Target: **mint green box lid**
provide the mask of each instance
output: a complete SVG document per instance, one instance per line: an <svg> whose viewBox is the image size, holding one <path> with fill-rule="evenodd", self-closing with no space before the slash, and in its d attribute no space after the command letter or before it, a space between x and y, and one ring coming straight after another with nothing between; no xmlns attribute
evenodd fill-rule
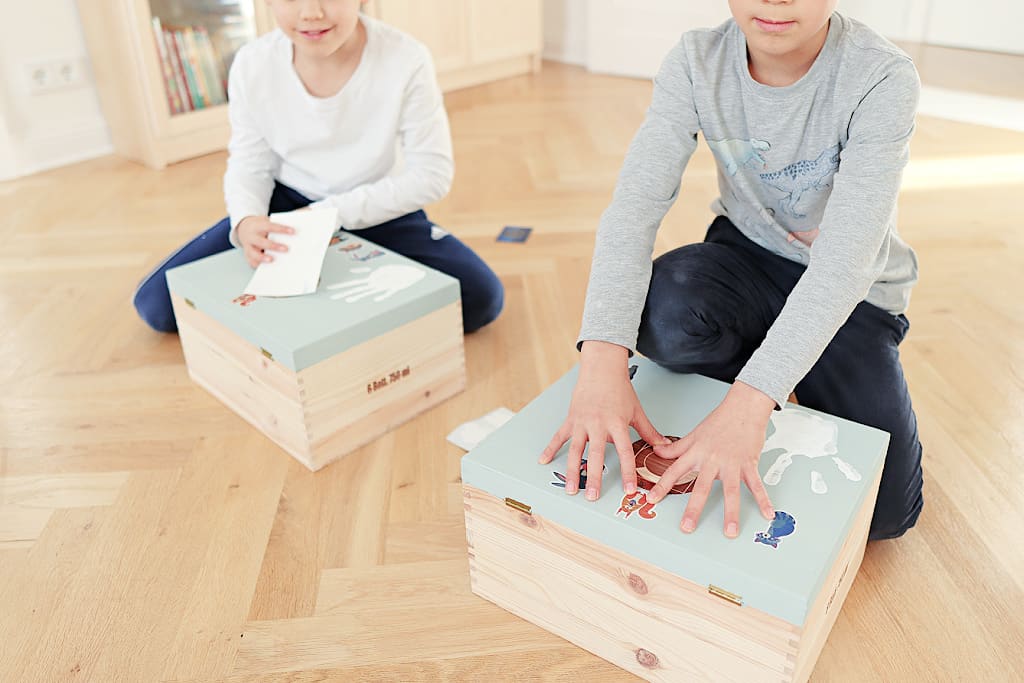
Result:
<svg viewBox="0 0 1024 683"><path fill-rule="evenodd" d="M271 354L273 359L294 371L299 371L460 300L458 280L342 230L327 251L316 293L293 297L240 299L253 273L240 249L233 249L169 270L166 278L171 292L186 299L200 311L221 323L245 340Z"/></svg>
<svg viewBox="0 0 1024 683"><path fill-rule="evenodd" d="M690 494L671 494L641 517L640 510L625 514L618 455L610 444L606 447L601 499L587 502L582 494L567 496L562 479L566 469L568 445L564 446L550 465L538 465L537 458L566 417L578 371L577 366L462 458L462 482L499 498L508 497L532 507L532 513L700 585L714 585L742 597L743 604L801 627L832 568L883 463L889 436L884 432L796 405L774 412L759 467L763 479L777 461L784 463L787 453L792 459L777 485L765 486L777 513L777 522L765 520L744 485L739 537L729 540L723 533L724 510L720 482L716 482L695 532L686 535L678 529ZM684 436L719 404L729 385L696 375L674 374L641 357L632 359L638 367L633 383L646 413L662 434ZM812 472L818 472L828 493L812 491ZM793 521L778 517L780 512L790 515Z"/></svg>

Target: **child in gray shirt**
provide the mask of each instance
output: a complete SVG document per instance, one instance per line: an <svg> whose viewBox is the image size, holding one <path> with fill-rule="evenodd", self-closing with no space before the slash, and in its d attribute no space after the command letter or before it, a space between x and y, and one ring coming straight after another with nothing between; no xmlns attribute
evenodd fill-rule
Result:
<svg viewBox="0 0 1024 683"><path fill-rule="evenodd" d="M733 18L716 28L687 32L666 58L655 80L651 107L627 154L613 200L600 221L580 337L581 369L568 418L540 458L547 463L570 438L566 493L577 493L579 465L586 442L616 444L627 494L637 490L628 427L675 462L647 498L658 502L672 483L691 471L700 472L680 527L687 533L695 528L715 479L721 479L725 498L725 535L738 533L740 482L747 484L766 519L775 514L757 468L771 410L783 408L792 391L803 405L888 431L891 437L871 529L872 539L897 537L913 526L922 506L921 444L897 349L909 325L904 314L917 273L917 258L896 230L896 200L912 134L920 84L914 65L903 52L862 24L834 12L836 0L777 3L730 0ZM671 445L648 420L628 379L627 358L635 349L670 370L704 374L733 384L723 402L692 432ZM703 243L684 246L651 261L656 230L677 196L683 172L701 132L717 160L720 197L711 205L716 216ZM590 452L586 497L595 501L600 493L603 454L597 447Z"/></svg>

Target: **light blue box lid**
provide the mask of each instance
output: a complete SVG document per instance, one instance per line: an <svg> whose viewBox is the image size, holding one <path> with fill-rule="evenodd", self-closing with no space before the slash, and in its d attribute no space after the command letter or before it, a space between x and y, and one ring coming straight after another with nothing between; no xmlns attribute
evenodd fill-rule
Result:
<svg viewBox="0 0 1024 683"><path fill-rule="evenodd" d="M188 300L200 311L223 324L245 340L272 354L273 358L292 370L298 371L460 300L459 281L350 233L340 231L327 251L317 292L308 295L278 298L258 297L250 301L240 298L253 273L240 249L233 249L167 271L169 291Z"/></svg>
<svg viewBox="0 0 1024 683"><path fill-rule="evenodd" d="M695 532L686 535L678 528L690 494L671 494L653 508L654 516L646 519L638 510L625 515L618 455L610 444L606 447L601 499L594 502L566 494L561 479L567 465L567 445L550 465L538 465L537 458L566 417L578 370L577 366L461 459L463 482L499 498L509 497L532 507L532 513L700 585L714 585L742 597L743 604L801 627L833 566L884 460L888 433L792 404L773 414L759 468L763 479L781 455L792 457L778 484L766 487L776 511L777 522L766 521L744 485L739 537L731 540L723 535L724 510L720 485L717 481ZM684 436L719 404L729 385L696 375L674 374L641 357L632 359L638 367L633 383L647 415L663 435ZM828 493L812 492L812 472L819 473ZM792 516L794 524L779 516L780 511Z"/></svg>

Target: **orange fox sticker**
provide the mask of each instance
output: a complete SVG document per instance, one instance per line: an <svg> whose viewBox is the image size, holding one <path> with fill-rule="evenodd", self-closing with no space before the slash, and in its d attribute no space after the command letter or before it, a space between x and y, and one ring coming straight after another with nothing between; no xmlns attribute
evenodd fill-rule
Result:
<svg viewBox="0 0 1024 683"><path fill-rule="evenodd" d="M616 517L621 512L627 518L636 511L641 518L648 519L653 519L657 514L654 508L654 504L647 502L646 496L646 492L639 489L636 493L627 495L623 497L620 507L616 513Z"/></svg>
<svg viewBox="0 0 1024 683"><path fill-rule="evenodd" d="M654 451L654 447L641 438L633 443L634 461L637 477L638 491L633 494L628 494L623 497L620 507L616 512L616 516L621 513L627 518L635 512L643 519L652 519L656 517L655 504L647 501L646 495L660 480L673 461L658 456ZM669 490L669 495L691 493L694 487L697 472L690 472L678 480ZM668 436L670 440L677 441L680 437Z"/></svg>

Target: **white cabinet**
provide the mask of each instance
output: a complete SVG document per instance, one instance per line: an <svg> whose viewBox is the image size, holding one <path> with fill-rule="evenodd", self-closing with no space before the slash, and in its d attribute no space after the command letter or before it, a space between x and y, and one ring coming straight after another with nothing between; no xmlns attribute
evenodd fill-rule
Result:
<svg viewBox="0 0 1024 683"><path fill-rule="evenodd" d="M534 71L539 68L542 48L542 0L375 0L366 8L370 14L412 35L426 44L433 54L441 86L446 91Z"/></svg>

